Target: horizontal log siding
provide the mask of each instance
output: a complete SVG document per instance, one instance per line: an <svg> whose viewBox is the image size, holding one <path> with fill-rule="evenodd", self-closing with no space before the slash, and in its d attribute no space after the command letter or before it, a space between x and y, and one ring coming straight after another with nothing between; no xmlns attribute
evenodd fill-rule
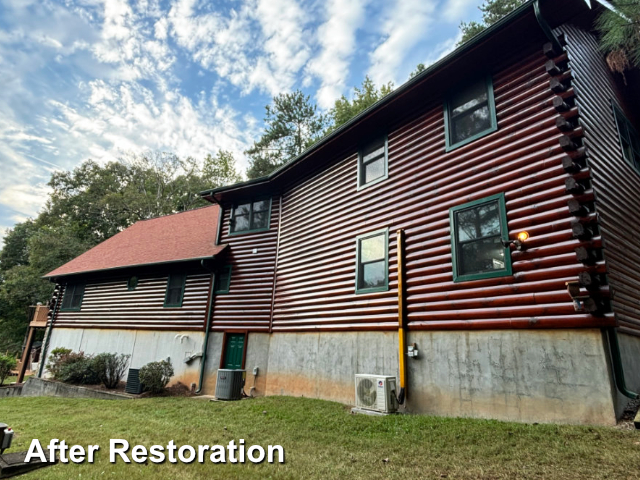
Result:
<svg viewBox="0 0 640 480"><path fill-rule="evenodd" d="M578 91L577 102L580 108L580 119L584 126L589 155L589 165L592 172L593 184L596 195L596 210L605 248L604 254L612 296L612 307L621 329L627 333L640 335L640 201L640 176L623 158L611 104L611 99L624 106L611 73L606 65L598 48L597 38L589 33L571 26L567 26L562 28L566 35L572 68L575 72L574 83Z"/></svg>
<svg viewBox="0 0 640 480"><path fill-rule="evenodd" d="M509 59L493 75L499 131L446 154L442 98L425 99L425 114L389 130L389 179L372 187L356 191L357 163L356 152L284 194L273 325L273 331L298 331L322 329L397 329L397 304L396 229L406 229L407 312L411 329L550 327L568 325L585 327L613 322L611 317L598 318L575 312L564 282L574 280L585 267L577 262L574 249L584 243L572 237L567 201L574 197L564 192L566 177L560 159L565 155L559 144L560 133L555 124L556 116L541 44L515 59ZM512 251L513 276L453 284L448 208L504 191L511 238L525 227L531 235L527 252ZM389 226L389 292L355 295L355 236ZM603 271L602 263L589 268ZM600 238L590 241L598 245Z"/></svg>
<svg viewBox="0 0 640 480"><path fill-rule="evenodd" d="M192 274L187 276L182 307L163 307L166 292L167 276L146 277L140 276L137 288L131 291L127 289L127 278L96 283L87 283L80 311L58 311L55 321L55 328L82 328L86 327L103 328L124 328L170 330L204 330L211 280L211 274Z"/></svg>
<svg viewBox="0 0 640 480"><path fill-rule="evenodd" d="M231 279L229 293L215 295L212 330L220 331L231 330L269 331L270 326L279 211L279 197L272 197L272 204L270 229L268 231L229 235L229 222L232 205L224 205L224 212L220 242L229 244L226 263L232 266ZM257 248L257 253L252 252Z"/></svg>

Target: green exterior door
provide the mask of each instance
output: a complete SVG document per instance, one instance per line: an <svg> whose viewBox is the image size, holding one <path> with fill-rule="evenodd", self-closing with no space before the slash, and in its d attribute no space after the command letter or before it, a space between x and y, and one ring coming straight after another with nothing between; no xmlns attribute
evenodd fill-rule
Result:
<svg viewBox="0 0 640 480"><path fill-rule="evenodd" d="M241 369L243 360L244 352L245 334L230 333L226 335L226 342L225 355L223 365L223 369Z"/></svg>

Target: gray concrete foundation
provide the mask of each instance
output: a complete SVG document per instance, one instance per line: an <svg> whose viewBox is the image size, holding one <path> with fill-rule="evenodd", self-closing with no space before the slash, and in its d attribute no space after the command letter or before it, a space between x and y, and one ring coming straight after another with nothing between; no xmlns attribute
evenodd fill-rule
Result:
<svg viewBox="0 0 640 480"><path fill-rule="evenodd" d="M407 343L417 345L419 357L407 359L408 384L407 399L400 412L520 421L612 425L624 404L613 388L608 352L600 329L570 330L517 330L408 332ZM246 393L254 395L283 395L313 397L354 405L354 375L360 373L399 376L398 340L396 332L311 332L307 333L249 333L246 346ZM182 359L201 349L203 333L179 332L153 332L126 330L53 329L51 348L62 346L91 354L114 351L132 354L132 367L139 367L150 361L171 357L176 373L174 380L188 385L198 382L200 359L185 365ZM221 361L223 333L213 331L209 337L203 394L212 395L215 391L216 374ZM640 371L633 360L640 355L640 339L621 334L620 341L630 389L640 385ZM259 367L257 378L252 374L254 367Z"/></svg>
<svg viewBox="0 0 640 480"><path fill-rule="evenodd" d="M199 376L199 371L201 359L197 358L186 364L183 360L196 353L201 352L204 332L183 331L172 331L122 330L112 329L84 329L54 328L51 335L50 344L47 354L47 360L52 350L58 347L70 348L75 352L83 352L89 355L93 355L101 353L121 353L131 355L129 368L139 368L150 362L170 359L175 373L170 385L180 382L190 388L192 383L198 384Z"/></svg>

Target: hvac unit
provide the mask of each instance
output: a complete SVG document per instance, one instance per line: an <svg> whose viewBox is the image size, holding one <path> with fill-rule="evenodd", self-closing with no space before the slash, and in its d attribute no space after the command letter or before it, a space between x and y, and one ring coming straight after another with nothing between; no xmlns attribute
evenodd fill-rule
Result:
<svg viewBox="0 0 640 480"><path fill-rule="evenodd" d="M218 369L215 397L220 400L240 400L242 397L242 393L244 385L245 370Z"/></svg>
<svg viewBox="0 0 640 480"><path fill-rule="evenodd" d="M125 389L125 393L134 394L138 395L142 393L144 388L139 379L139 369L129 368Z"/></svg>
<svg viewBox="0 0 640 480"><path fill-rule="evenodd" d="M355 377L355 386L356 408L384 413L392 413L397 411L398 405L396 395L396 379L392 376L383 376L375 375L357 374Z"/></svg>

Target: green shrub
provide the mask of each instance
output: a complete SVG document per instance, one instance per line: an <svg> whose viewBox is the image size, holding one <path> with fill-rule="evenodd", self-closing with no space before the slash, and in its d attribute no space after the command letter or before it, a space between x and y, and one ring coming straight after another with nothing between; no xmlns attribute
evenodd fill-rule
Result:
<svg viewBox="0 0 640 480"><path fill-rule="evenodd" d="M62 348L64 347L59 347L51 351L51 355L49 357L49 362L47 366L47 371L51 374L54 379L60 379L60 371L62 367L66 362L68 355L72 353L72 349Z"/></svg>
<svg viewBox="0 0 640 480"><path fill-rule="evenodd" d="M145 389L153 393L161 393L169 382L174 373L172 365L170 361L164 360L157 362L152 362L142 367L139 372L140 382L144 385Z"/></svg>
<svg viewBox="0 0 640 480"><path fill-rule="evenodd" d="M100 380L106 388L113 389L117 387L121 379L124 375L128 366L130 355L110 353L103 353L94 357L93 361Z"/></svg>
<svg viewBox="0 0 640 480"><path fill-rule="evenodd" d="M0 385L2 385L7 377L9 376L12 370L16 368L17 363L15 358L8 355L4 355L0 354Z"/></svg>
<svg viewBox="0 0 640 480"><path fill-rule="evenodd" d="M65 361L59 369L58 379L66 383L84 385L82 384L94 385L100 383L100 378L95 363L95 359L90 356L85 356L83 352L77 353L70 353L65 356Z"/></svg>

